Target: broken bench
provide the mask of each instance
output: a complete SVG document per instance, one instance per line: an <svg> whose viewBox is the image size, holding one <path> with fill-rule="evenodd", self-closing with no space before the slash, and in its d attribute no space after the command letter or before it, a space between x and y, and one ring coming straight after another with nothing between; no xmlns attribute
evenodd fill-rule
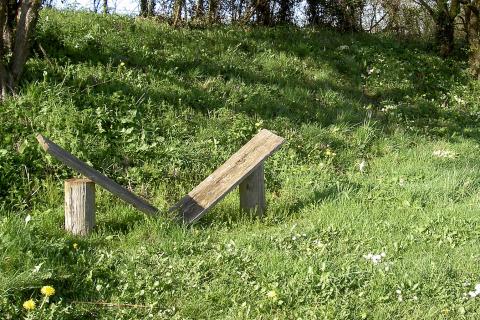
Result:
<svg viewBox="0 0 480 320"><path fill-rule="evenodd" d="M265 129L263 129L233 155L229 159L176 204L169 210L178 212L178 218L185 223L192 223L200 218L212 207L227 195L231 191L236 187L240 185L240 204L242 209L247 210L254 210L259 215L263 214L265 207L264 172L263 162L284 143L284 139Z"/></svg>
<svg viewBox="0 0 480 320"><path fill-rule="evenodd" d="M264 161L284 143L284 139L267 130L263 129L233 155L222 165L171 208L169 212L177 212L177 217L185 223L189 224L198 220L211 208L236 187L239 186L240 194L240 206L243 210L254 211L261 216L265 209ZM53 142L40 134L38 134L37 139L43 150L89 179L73 179L65 181L65 203L66 227L74 233L87 234L95 224L94 183L96 183L139 210L148 214L156 214L160 211L143 199L128 190L63 149ZM89 219L86 224L85 219Z"/></svg>

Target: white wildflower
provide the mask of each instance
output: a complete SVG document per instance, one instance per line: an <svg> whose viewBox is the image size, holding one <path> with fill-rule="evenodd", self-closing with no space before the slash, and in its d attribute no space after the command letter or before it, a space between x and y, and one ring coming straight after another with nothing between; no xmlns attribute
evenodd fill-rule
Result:
<svg viewBox="0 0 480 320"><path fill-rule="evenodd" d="M39 272L41 267L43 264L43 262L35 266L34 267L33 272L35 273Z"/></svg>
<svg viewBox="0 0 480 320"><path fill-rule="evenodd" d="M359 165L359 171L363 173L365 171L367 164L365 160L363 158Z"/></svg>
<svg viewBox="0 0 480 320"><path fill-rule="evenodd" d="M464 100L461 98L455 95L453 95L453 100L457 103L463 105L465 104L465 100Z"/></svg>
<svg viewBox="0 0 480 320"><path fill-rule="evenodd" d="M33 218L29 215L28 214L25 218L25 224L28 224L32 219Z"/></svg>
<svg viewBox="0 0 480 320"><path fill-rule="evenodd" d="M386 256L385 252L383 252L379 254L374 254L370 253L366 255L363 256L365 259L370 261L375 265L380 263L385 256L386 258Z"/></svg>
<svg viewBox="0 0 480 320"><path fill-rule="evenodd" d="M448 150L436 150L432 153L434 157L443 158L453 159L457 157L458 155L456 152Z"/></svg>
<svg viewBox="0 0 480 320"><path fill-rule="evenodd" d="M403 297L402 293L400 289L397 289L396 292L398 301L401 302L403 301Z"/></svg>
<svg viewBox="0 0 480 320"><path fill-rule="evenodd" d="M476 284L474 288L475 290L468 292L467 294L470 298L474 298L480 295L480 283L478 284Z"/></svg>

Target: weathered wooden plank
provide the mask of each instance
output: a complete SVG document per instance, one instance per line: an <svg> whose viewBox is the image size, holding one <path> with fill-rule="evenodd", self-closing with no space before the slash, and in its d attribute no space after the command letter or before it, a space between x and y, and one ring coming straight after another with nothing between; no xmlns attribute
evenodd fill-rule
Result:
<svg viewBox="0 0 480 320"><path fill-rule="evenodd" d="M76 235L86 235L95 227L95 183L88 179L70 179L65 181L64 189L65 191L65 230L66 230Z"/></svg>
<svg viewBox="0 0 480 320"><path fill-rule="evenodd" d="M191 223L197 220L234 188L237 186L259 166L262 165L263 161L280 147L284 143L284 139L267 130L263 129L233 155L221 166L170 209L170 211L179 211L178 217L186 223Z"/></svg>
<svg viewBox="0 0 480 320"><path fill-rule="evenodd" d="M40 134L37 134L37 140L45 151L69 167L75 170L104 188L119 198L132 205L139 210L145 213L153 215L160 211L145 200L137 196L101 173L80 160L57 145L56 144Z"/></svg>
<svg viewBox="0 0 480 320"><path fill-rule="evenodd" d="M263 162L248 176L241 182L239 186L240 200L240 208L244 211L249 212L253 212L259 216L262 216L265 210L266 205L265 194L264 167Z"/></svg>

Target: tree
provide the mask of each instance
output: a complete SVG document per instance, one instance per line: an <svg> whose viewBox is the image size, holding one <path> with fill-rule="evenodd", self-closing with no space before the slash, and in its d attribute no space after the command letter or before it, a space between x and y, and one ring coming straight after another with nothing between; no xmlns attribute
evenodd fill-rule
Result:
<svg viewBox="0 0 480 320"><path fill-rule="evenodd" d="M364 2L361 0L340 0L336 2L338 2L336 15L338 22L337 28L343 31L360 31L361 27L361 15L363 11L364 6Z"/></svg>
<svg viewBox="0 0 480 320"><path fill-rule="evenodd" d="M471 0L466 2L464 7L465 11L465 17L467 30L467 38L469 46L469 62L470 70L472 74L476 79L480 80L480 0Z"/></svg>
<svg viewBox="0 0 480 320"><path fill-rule="evenodd" d="M103 0L103 14L108 14L108 0Z"/></svg>
<svg viewBox="0 0 480 320"><path fill-rule="evenodd" d="M433 1L425 0L418 0L419 4L426 9L435 21L436 29L436 40L439 50L440 55L444 57L448 56L453 52L454 46L454 42L455 20L460 12L460 0L437 0Z"/></svg>
<svg viewBox="0 0 480 320"><path fill-rule="evenodd" d="M307 21L312 25L321 25L343 31L359 31L361 28L362 15L364 4L363 0L307 0Z"/></svg>
<svg viewBox="0 0 480 320"><path fill-rule="evenodd" d="M270 1L268 0L254 0L255 2L256 19L257 23L261 24L262 25L267 26L271 24L271 18Z"/></svg>
<svg viewBox="0 0 480 320"><path fill-rule="evenodd" d="M177 26L181 19L182 10L185 4L185 0L175 0L174 5L174 10L173 15L174 13L173 20L173 26Z"/></svg>
<svg viewBox="0 0 480 320"><path fill-rule="evenodd" d="M320 16L319 7L320 1L318 0L306 0L307 3L306 12L307 21L309 25L319 25L320 23Z"/></svg>
<svg viewBox="0 0 480 320"><path fill-rule="evenodd" d="M208 19L209 23L216 23L218 20L218 11L220 0L211 0L209 1L208 12Z"/></svg>
<svg viewBox="0 0 480 320"><path fill-rule="evenodd" d="M140 16L147 17L149 17L154 16L155 6L155 0L140 0Z"/></svg>
<svg viewBox="0 0 480 320"><path fill-rule="evenodd" d="M93 0L93 11L96 13L98 13L100 5L100 0Z"/></svg>
<svg viewBox="0 0 480 320"><path fill-rule="evenodd" d="M195 9L195 11L194 18L199 19L203 18L204 14L204 0L196 0Z"/></svg>
<svg viewBox="0 0 480 320"><path fill-rule="evenodd" d="M293 14L294 10L293 5L294 7L294 2L291 0L279 0L279 9L277 15L277 22L282 24L289 23L292 21Z"/></svg>
<svg viewBox="0 0 480 320"><path fill-rule="evenodd" d="M3 30L3 37L0 37L0 98L3 100L8 93L14 92L17 87L30 51L30 43L38 18L41 0L0 0L0 30Z"/></svg>

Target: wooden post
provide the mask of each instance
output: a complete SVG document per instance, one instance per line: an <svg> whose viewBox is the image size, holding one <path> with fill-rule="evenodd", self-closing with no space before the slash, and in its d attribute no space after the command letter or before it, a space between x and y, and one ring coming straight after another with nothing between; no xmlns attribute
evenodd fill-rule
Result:
<svg viewBox="0 0 480 320"><path fill-rule="evenodd" d="M265 194L264 171L264 166L262 162L254 171L241 182L239 186L240 196L240 208L245 211L249 212L251 211L255 212L258 216L262 216L265 210Z"/></svg>
<svg viewBox="0 0 480 320"><path fill-rule="evenodd" d="M95 183L88 179L70 179L65 181L65 229L70 232L76 235L86 235L92 230L95 225Z"/></svg>

